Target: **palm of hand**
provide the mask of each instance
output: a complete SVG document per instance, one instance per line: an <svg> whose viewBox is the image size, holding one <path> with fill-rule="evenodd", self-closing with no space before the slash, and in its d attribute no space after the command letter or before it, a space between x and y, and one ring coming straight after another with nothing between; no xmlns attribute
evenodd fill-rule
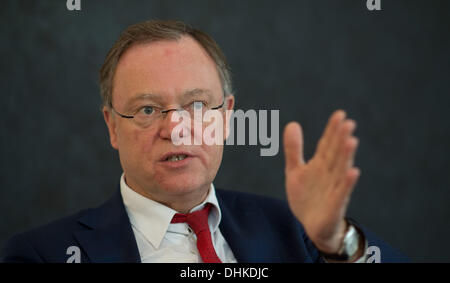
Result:
<svg viewBox="0 0 450 283"><path fill-rule="evenodd" d="M297 123L291 123L287 125L284 134L284 144L286 159L285 175L287 199L292 212L303 225L307 234L319 250L330 253L338 252L346 227L344 218L352 190L359 176L359 170L353 167L353 160L357 145L357 139L352 135L356 124L350 120L345 120L345 114L341 111L336 111L331 117L314 156L309 162L305 163L303 159L302 147L303 143L301 128Z"/></svg>

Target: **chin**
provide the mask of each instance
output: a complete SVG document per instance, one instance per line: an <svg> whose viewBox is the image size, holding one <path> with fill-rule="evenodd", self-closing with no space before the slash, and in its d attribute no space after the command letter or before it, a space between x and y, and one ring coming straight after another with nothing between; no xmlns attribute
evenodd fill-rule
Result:
<svg viewBox="0 0 450 283"><path fill-rule="evenodd" d="M160 188L168 193L173 194L184 194L194 192L200 190L205 187L208 183L203 181L197 180L194 178L175 177L168 180L164 180L163 182L160 182Z"/></svg>

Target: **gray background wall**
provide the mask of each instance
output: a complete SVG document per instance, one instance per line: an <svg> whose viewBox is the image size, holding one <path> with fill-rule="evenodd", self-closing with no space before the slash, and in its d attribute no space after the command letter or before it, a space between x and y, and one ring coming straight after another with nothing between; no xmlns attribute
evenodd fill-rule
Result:
<svg viewBox="0 0 450 283"><path fill-rule="evenodd" d="M360 144L356 162L363 172L348 209L351 215L415 261L450 261L449 226L450 207L448 146L450 142L449 128L450 20L450 1L382 1L382 12L368 12L364 0L320 1L81 1L82 11L67 11L65 0L46 1L0 1L0 116L0 245L13 234L75 212L79 209L98 205L116 190L121 171L117 154L109 145L106 129L99 110L100 101L97 83L97 73L107 52L121 31L130 24L152 18L184 20L210 33L224 49L232 68L237 92L237 109L279 109L281 126L292 120L300 121L304 129L306 157L311 157L329 115L334 109L343 108L357 121ZM276 157L259 157L259 147L227 146L222 167L215 182L216 186L285 198L283 179L284 158L282 150Z"/></svg>

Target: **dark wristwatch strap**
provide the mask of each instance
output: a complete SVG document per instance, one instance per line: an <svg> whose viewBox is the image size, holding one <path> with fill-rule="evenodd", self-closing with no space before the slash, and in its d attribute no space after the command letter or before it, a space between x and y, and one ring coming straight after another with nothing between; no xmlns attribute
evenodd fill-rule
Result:
<svg viewBox="0 0 450 283"><path fill-rule="evenodd" d="M346 218L347 226L346 235L351 225L355 229L359 237L358 238L358 250L361 248L366 249L367 247L367 242L363 232L362 231L358 226L354 220L350 218ZM351 260L354 255L350 255L344 252L341 254L338 253L332 254L325 253L319 250L320 254L326 259L328 260L339 261L346 261ZM344 246L344 242L342 243ZM344 241L345 238L342 240ZM365 255L365 250L364 253Z"/></svg>

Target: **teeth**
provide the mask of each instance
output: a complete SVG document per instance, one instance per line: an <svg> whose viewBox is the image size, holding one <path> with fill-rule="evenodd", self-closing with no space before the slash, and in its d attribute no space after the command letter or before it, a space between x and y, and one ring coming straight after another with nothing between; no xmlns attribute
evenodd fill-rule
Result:
<svg viewBox="0 0 450 283"><path fill-rule="evenodd" d="M172 155L174 156L170 156L167 160L172 162L177 161L179 161L184 159L188 156L184 155Z"/></svg>

